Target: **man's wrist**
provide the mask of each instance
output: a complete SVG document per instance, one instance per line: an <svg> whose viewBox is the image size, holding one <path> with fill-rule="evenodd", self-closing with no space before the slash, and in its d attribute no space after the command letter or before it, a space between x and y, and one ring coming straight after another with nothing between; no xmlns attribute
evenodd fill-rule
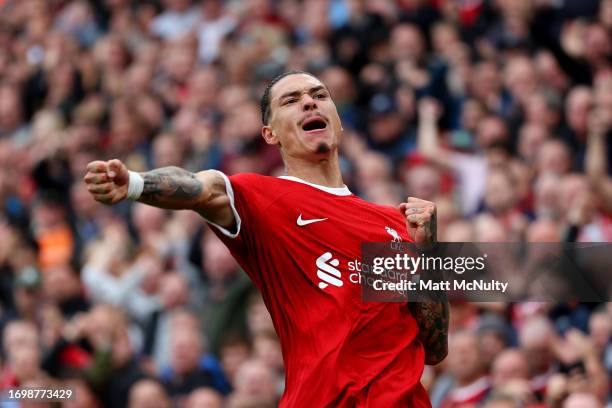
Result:
<svg viewBox="0 0 612 408"><path fill-rule="evenodd" d="M144 189L144 179L138 172L128 171L129 176L128 187L127 198L134 201L138 199L141 195Z"/></svg>

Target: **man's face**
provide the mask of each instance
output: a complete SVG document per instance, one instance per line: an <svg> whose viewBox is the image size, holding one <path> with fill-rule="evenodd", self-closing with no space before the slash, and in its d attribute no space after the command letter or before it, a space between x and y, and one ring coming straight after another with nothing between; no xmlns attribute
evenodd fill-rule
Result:
<svg viewBox="0 0 612 408"><path fill-rule="evenodd" d="M488 176L486 183L484 200L488 209L494 213L502 213L510 209L514 204L516 192L514 185L509 177L509 175L502 171L491 171Z"/></svg>
<svg viewBox="0 0 612 408"><path fill-rule="evenodd" d="M515 350L509 350L500 354L494 361L492 367L492 378L494 386L498 387L502 386L509 381L515 379L529 379L529 366L528 362L523 354Z"/></svg>
<svg viewBox="0 0 612 408"><path fill-rule="evenodd" d="M507 131L505 123L500 119L496 117L487 117L482 120L478 126L476 137L479 147L486 148L492 144L499 141L502 142L507 139Z"/></svg>
<svg viewBox="0 0 612 408"><path fill-rule="evenodd" d="M187 330L177 331L172 334L171 355L171 360L174 371L179 375L183 375L191 372L197 369L202 347L201 339L197 331L186 329Z"/></svg>
<svg viewBox="0 0 612 408"><path fill-rule="evenodd" d="M453 351L449 354L448 367L450 372L452 372L456 379L463 384L477 379L482 372L482 363L480 351L480 346L478 338L474 333L458 333L455 337L450 340L449 347L449 351Z"/></svg>
<svg viewBox="0 0 612 408"><path fill-rule="evenodd" d="M306 74L297 74L287 76L274 85L271 91L270 112L269 124L262 129L262 133L268 144L279 144L284 157L294 157L306 159L320 159L325 158L336 151L342 130L338 113L335 105L326 87L318 79Z"/></svg>

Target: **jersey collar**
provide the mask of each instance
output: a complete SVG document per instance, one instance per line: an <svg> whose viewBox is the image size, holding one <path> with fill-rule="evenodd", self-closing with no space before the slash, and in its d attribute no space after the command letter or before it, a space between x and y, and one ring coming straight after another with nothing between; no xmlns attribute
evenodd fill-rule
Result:
<svg viewBox="0 0 612 408"><path fill-rule="evenodd" d="M340 196L348 196L353 194L351 192L345 184L343 187L337 187L337 188L325 186L308 182L302 179L292 176L280 176L279 178L296 182L308 185L333 195Z"/></svg>

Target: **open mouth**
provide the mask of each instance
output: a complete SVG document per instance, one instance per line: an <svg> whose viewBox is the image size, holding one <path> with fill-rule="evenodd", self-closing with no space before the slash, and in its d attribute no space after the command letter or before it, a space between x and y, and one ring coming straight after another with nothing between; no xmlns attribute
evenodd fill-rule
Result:
<svg viewBox="0 0 612 408"><path fill-rule="evenodd" d="M305 121L302 125L302 129L305 131L313 131L322 130L326 128L327 126L326 122L321 118L319 117L315 117Z"/></svg>

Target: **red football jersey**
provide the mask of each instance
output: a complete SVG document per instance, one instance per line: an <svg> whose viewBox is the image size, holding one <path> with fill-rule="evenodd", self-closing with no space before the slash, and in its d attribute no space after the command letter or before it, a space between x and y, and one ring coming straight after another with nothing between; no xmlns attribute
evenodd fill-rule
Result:
<svg viewBox="0 0 612 408"><path fill-rule="evenodd" d="M273 321L281 343L286 375L285 391L280 402L280 407L430 407L429 397L419 381L424 367L424 348L417 338L418 326L405 303L377 302L362 302L359 280L361 242L409 241L404 218L396 208L377 205L365 201L354 195L346 188L332 188L315 185L293 177L270 177L253 174L239 174L226 178L226 186L238 227L232 232L218 226L213 228L260 290Z"/></svg>

